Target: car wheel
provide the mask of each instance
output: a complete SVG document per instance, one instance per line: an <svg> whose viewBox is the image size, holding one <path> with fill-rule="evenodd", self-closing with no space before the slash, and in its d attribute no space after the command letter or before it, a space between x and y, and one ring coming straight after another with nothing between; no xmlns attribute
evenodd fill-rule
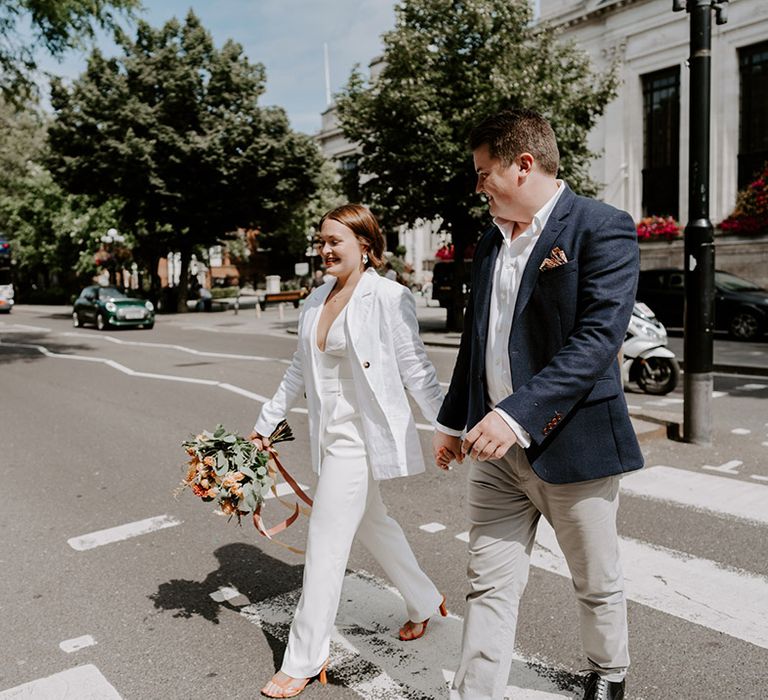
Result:
<svg viewBox="0 0 768 700"><path fill-rule="evenodd" d="M77 312L73 312L72 317L73 327L78 328L80 328L82 325L80 318Z"/></svg>
<svg viewBox="0 0 768 700"><path fill-rule="evenodd" d="M96 325L97 329L101 331L109 329L109 323L103 314L99 313L96 317Z"/></svg>
<svg viewBox="0 0 768 700"><path fill-rule="evenodd" d="M754 340L759 336L761 329L760 321L752 311L746 310L740 310L733 317L730 324L730 333L736 340L749 341Z"/></svg>

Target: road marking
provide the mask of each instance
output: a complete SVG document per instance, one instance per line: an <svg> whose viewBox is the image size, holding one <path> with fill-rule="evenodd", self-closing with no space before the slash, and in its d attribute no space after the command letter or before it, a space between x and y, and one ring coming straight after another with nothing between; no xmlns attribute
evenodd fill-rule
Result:
<svg viewBox="0 0 768 700"><path fill-rule="evenodd" d="M741 428L735 428L731 430L732 435L733 434L740 435L747 435L751 433L751 429Z"/></svg>
<svg viewBox="0 0 768 700"><path fill-rule="evenodd" d="M210 598L219 603L226 602L234 606L239 607L250 604L249 599L243 594L233 587L224 586L219 588L214 592L210 594Z"/></svg>
<svg viewBox="0 0 768 700"><path fill-rule="evenodd" d="M663 466L652 466L625 476L621 480L622 492L635 496L648 498L718 515L768 525L768 509L765 504L768 500L768 491L744 481Z"/></svg>
<svg viewBox="0 0 768 700"><path fill-rule="evenodd" d="M123 700L114 688L94 665L88 664L71 669L0 692L0 700Z"/></svg>
<svg viewBox="0 0 768 700"><path fill-rule="evenodd" d="M90 635L86 635L63 641L58 645L65 653L71 653L80 649L95 645L97 641Z"/></svg>
<svg viewBox="0 0 768 700"><path fill-rule="evenodd" d="M455 539L457 539L463 542L468 543L469 541L469 531L465 531L455 535Z"/></svg>
<svg viewBox="0 0 768 700"><path fill-rule="evenodd" d="M32 331L37 331L45 333L50 333L52 329L45 327L41 327L37 326L14 323L7 325L3 322L0 326L0 332L7 333L22 333Z"/></svg>
<svg viewBox="0 0 768 700"><path fill-rule="evenodd" d="M331 639L329 675L343 680L343 684L364 698L379 698L389 700L405 700L417 698L444 698L447 693L447 681L452 678L451 672L444 670L455 668L461 637L462 618L449 613L448 617L432 616L427 637L420 641L402 642L395 635L407 615L402 599L395 590L365 572L355 572L345 576L341 601ZM571 697L570 690L579 683L576 677L561 670L556 671L537 662L515 655L510 676L522 691L508 696L524 700L561 699ZM301 590L295 590L242 608L239 614L283 642L287 641L288 631ZM555 677L564 684L562 688L549 679Z"/></svg>
<svg viewBox="0 0 768 700"><path fill-rule="evenodd" d="M738 475L739 471L735 468L742 465L744 462L737 460L732 460L718 466L710 465L703 465L702 469L734 475Z"/></svg>
<svg viewBox="0 0 768 700"><path fill-rule="evenodd" d="M171 381L216 387L260 403L266 403L269 398L233 384L209 379L143 372L129 368L122 364L108 358L93 357L71 354L56 353L41 345L33 344L7 343L0 342L0 347L19 347L33 349L48 357L58 359L68 359L102 363L127 375L133 377ZM434 425L420 423L415 425L419 431L434 432ZM291 409L291 412L307 414L307 408L298 407Z"/></svg>
<svg viewBox="0 0 768 700"><path fill-rule="evenodd" d="M724 397L729 395L728 392L718 391L713 391L711 396L713 397L711 398L717 398Z"/></svg>
<svg viewBox="0 0 768 700"><path fill-rule="evenodd" d="M137 371L108 358L94 357L53 352L44 346L36 344L8 343L0 342L0 346L25 348L35 350L47 357L58 359L65 359L99 363L104 364L131 377L145 378L217 387L245 397L263 404L270 399L232 384L209 379Z"/></svg>
<svg viewBox="0 0 768 700"><path fill-rule="evenodd" d="M290 360L263 356L203 351L185 346L174 344L142 342L143 341L128 341L110 336L88 333L67 332L59 335L66 336L71 336L105 341L120 345L144 347L154 349L169 349L198 356L211 357L225 359L246 360L251 361L274 362L285 364L290 364Z"/></svg>
<svg viewBox="0 0 768 700"><path fill-rule="evenodd" d="M623 565L627 598L657 610L768 649L768 579L742 570L726 569L715 562L633 539L620 537L619 542ZM537 545L533 550L532 563L539 568L570 578L568 568L551 526L541 517L537 534ZM724 494L720 497L725 500L729 497Z"/></svg>
<svg viewBox="0 0 768 700"><path fill-rule="evenodd" d="M180 520L168 515L162 515L94 532L67 540L68 544L77 551L85 551L100 546L124 540L181 524Z"/></svg>
<svg viewBox="0 0 768 700"><path fill-rule="evenodd" d="M768 482L768 476L760 475L753 475L755 474L751 475L751 478L756 480ZM768 443L763 443L767 445L768 445Z"/></svg>
<svg viewBox="0 0 768 700"><path fill-rule="evenodd" d="M446 529L446 526L440 523L435 522L431 522L420 526L419 529L428 533L432 534Z"/></svg>

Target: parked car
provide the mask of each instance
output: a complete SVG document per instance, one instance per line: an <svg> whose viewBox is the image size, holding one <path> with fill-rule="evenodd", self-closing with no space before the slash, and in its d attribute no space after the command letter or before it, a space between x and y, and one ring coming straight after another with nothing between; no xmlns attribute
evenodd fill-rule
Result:
<svg viewBox="0 0 768 700"><path fill-rule="evenodd" d="M715 288L714 330L729 332L736 339L747 341L759 339L766 330L768 319L768 292L755 283L724 271L716 271L714 280ZM684 319L684 272L678 269L665 268L641 271L640 275L637 296L637 300L646 304L653 309L656 316L667 327L682 328Z"/></svg>
<svg viewBox="0 0 768 700"><path fill-rule="evenodd" d="M431 292L432 299L439 302L440 307L447 308L453 303L453 289L456 282L454 275L454 260L444 260L436 262L433 269L432 286ZM463 288L465 303L469 292L472 260L467 258L464 262Z"/></svg>
<svg viewBox="0 0 768 700"><path fill-rule="evenodd" d="M93 324L100 330L105 330L111 327L142 327L148 329L153 328L155 319L154 307L152 302L142 299L128 296L115 287L92 285L83 289L74 304L72 316L74 327L80 327L86 324Z"/></svg>

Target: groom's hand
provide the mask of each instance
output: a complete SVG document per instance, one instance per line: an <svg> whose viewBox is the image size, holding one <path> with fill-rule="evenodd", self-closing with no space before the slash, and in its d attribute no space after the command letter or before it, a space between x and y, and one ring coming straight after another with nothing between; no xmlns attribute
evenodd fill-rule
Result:
<svg viewBox="0 0 768 700"><path fill-rule="evenodd" d="M467 433L461 446L463 454L469 454L475 461L487 461L491 459L502 459L509 449L517 442L517 438L513 430L499 414L494 411L490 411Z"/></svg>
<svg viewBox="0 0 768 700"><path fill-rule="evenodd" d="M459 464L463 461L463 455L461 451L461 441L459 437L451 436L441 432L440 430L435 430L433 437L433 452L436 465L440 468L445 470L449 469L450 462L455 459Z"/></svg>

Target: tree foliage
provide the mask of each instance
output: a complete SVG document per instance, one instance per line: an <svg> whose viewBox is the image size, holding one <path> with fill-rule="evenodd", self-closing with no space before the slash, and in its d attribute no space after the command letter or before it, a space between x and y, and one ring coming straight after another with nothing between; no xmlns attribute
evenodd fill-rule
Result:
<svg viewBox="0 0 768 700"><path fill-rule="evenodd" d="M92 38L96 29L116 30L117 14L132 18L134 10L140 7L140 0L4 0L0 5L0 92L6 100L22 103L34 92L33 74L37 66L35 52L43 49L55 57L59 57L68 49L81 47L87 39Z"/></svg>
<svg viewBox="0 0 768 700"><path fill-rule="evenodd" d="M360 177L356 184L362 197L376 208L389 225L441 218L453 237L458 260L480 230L487 215L474 193L475 177L467 144L468 130L482 118L503 108L532 107L545 115L555 128L561 153L561 175L571 187L584 193L595 193L596 187L588 175L590 156L586 136L616 90L615 70L601 76L592 71L588 56L573 45L559 41L556 32L547 26L534 25L529 0L405 0L397 6L395 28L384 35L383 69L370 84L355 71L338 101L340 121L346 136L361 146L357 164Z"/></svg>
<svg viewBox="0 0 768 700"><path fill-rule="evenodd" d="M100 244L99 238L112 224L118 207L115 202L108 202L98 207L93 206L86 197L66 194L41 163L45 152L47 120L32 101L19 108L0 99L0 235L12 240L16 282L22 299L28 298L35 288L60 288L58 301L68 301L68 295L90 279L96 268L93 256Z"/></svg>
<svg viewBox="0 0 768 700"><path fill-rule="evenodd" d="M55 80L51 95L56 117L49 130L50 168L69 192L88 194L100 203L118 197L124 204L120 212L121 227L136 234L137 253L152 270L157 258L171 250L182 252L182 277L194 246L216 244L223 235L240 228L276 233L289 230L316 189L321 155L310 137L292 132L283 109L257 105L264 91L265 71L261 64L249 64L238 44L228 41L219 50L192 11L183 23L173 19L158 30L140 21L135 41L121 33L119 40L123 56L107 59L97 50L91 55L86 72L69 87Z"/></svg>

